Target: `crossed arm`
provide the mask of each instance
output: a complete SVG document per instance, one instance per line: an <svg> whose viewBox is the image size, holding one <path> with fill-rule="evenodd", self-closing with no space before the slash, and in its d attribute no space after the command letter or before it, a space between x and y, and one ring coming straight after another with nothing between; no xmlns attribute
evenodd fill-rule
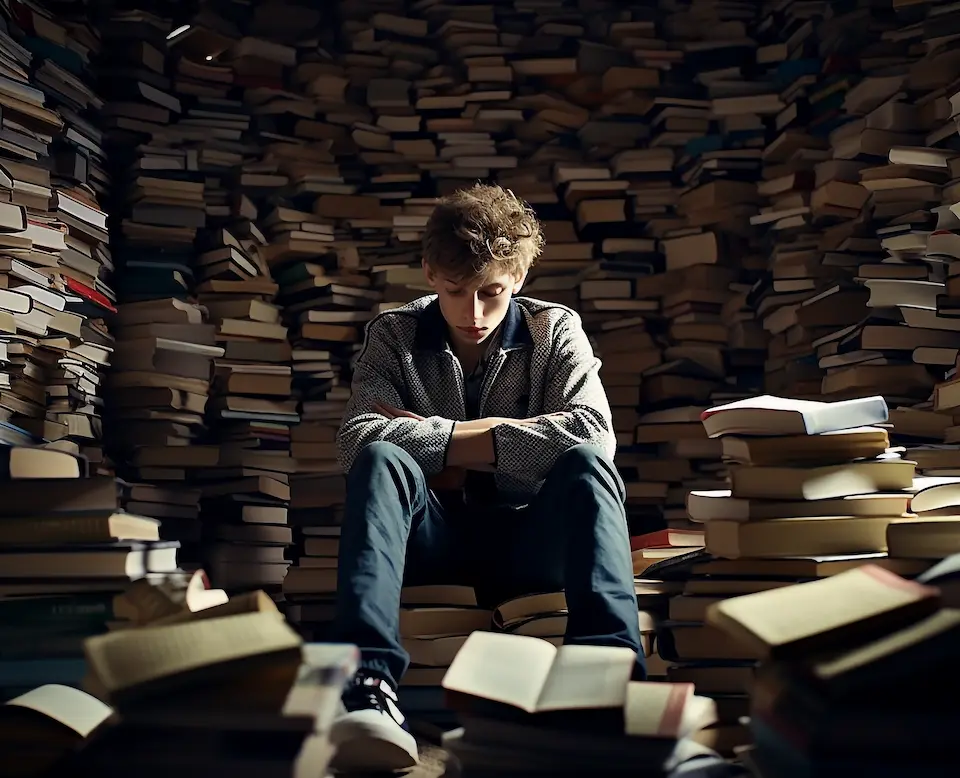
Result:
<svg viewBox="0 0 960 778"><path fill-rule="evenodd" d="M593 443L612 457L616 446L609 405L598 375L599 363L577 317L570 316L559 324L543 392L543 414L529 419L487 418L459 423L440 417L424 417L404 409L399 389L402 384L398 356L392 351L390 325L381 318L371 322L363 350L354 370L353 392L338 434L339 463L346 472L363 446L378 440L393 442L414 457L426 475L436 475L448 467L492 470L543 480L560 454L580 443Z"/></svg>
<svg viewBox="0 0 960 778"><path fill-rule="evenodd" d="M496 455L493 433L494 429L503 424L522 425L531 425L550 418L559 419L563 417L563 412L555 412L525 419L517 419L502 417L489 417L468 421L455 422L446 455L446 467L479 470L494 470ZM422 422L426 421L426 417L384 403L374 402L374 410L388 419L409 418Z"/></svg>

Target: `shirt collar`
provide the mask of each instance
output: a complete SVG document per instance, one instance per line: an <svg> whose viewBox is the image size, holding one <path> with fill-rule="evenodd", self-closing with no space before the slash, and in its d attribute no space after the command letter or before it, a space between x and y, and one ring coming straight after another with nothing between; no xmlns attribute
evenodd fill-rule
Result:
<svg viewBox="0 0 960 778"><path fill-rule="evenodd" d="M444 351L447 345L447 325L443 317L438 299L434 299L423 310L418 318L415 345L418 350ZM532 345L533 341L526 318L515 298L511 298L507 313L499 328L499 348L505 351Z"/></svg>

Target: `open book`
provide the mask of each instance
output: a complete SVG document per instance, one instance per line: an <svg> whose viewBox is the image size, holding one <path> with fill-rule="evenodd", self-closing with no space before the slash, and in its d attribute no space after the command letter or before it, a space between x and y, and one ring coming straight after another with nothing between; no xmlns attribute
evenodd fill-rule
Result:
<svg viewBox="0 0 960 778"><path fill-rule="evenodd" d="M581 730L599 730L612 735L678 739L710 717L710 711L693 701L693 685L635 682L631 680L636 664L636 655L630 648L576 645L557 646L546 640L529 636L476 631L467 640L442 680L451 706L468 715L498 719L535 721L563 726L570 724Z"/></svg>
<svg viewBox="0 0 960 778"><path fill-rule="evenodd" d="M0 707L0 776L14 778L44 774L60 761L85 743L99 727L109 720L113 710L99 700L75 688L53 684L38 687L9 701Z"/></svg>

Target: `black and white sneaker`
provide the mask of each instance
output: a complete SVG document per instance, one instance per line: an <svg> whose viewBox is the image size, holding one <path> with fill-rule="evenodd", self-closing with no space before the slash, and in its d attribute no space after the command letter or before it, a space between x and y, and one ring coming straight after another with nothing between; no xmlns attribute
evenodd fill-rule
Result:
<svg viewBox="0 0 960 778"><path fill-rule="evenodd" d="M366 675L360 670L342 696L343 709L331 727L330 740L337 750L331 764L332 769L345 772L384 772L408 769L419 763L416 740L408 729L405 718L397 705L398 697L390 683L376 676Z"/></svg>

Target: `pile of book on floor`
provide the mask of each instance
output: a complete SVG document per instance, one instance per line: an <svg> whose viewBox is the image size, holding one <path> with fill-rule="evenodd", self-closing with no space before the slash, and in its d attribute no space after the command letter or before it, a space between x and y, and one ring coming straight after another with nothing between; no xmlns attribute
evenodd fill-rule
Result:
<svg viewBox="0 0 960 778"><path fill-rule="evenodd" d="M77 684L85 671L82 653L83 639L108 629L115 596L120 594L134 581L179 572L178 543L160 540L157 520L119 511L120 488L114 478L102 476L87 477L87 461L65 452L39 447L0 446L3 468L0 492L0 611L4 616L4 637L0 651L0 690L6 699L41 683Z"/></svg>
<svg viewBox="0 0 960 778"><path fill-rule="evenodd" d="M336 748L326 738L344 685L356 670L359 654L356 646L304 644L264 592L255 592L194 612L183 611L138 628L120 630L88 639L84 647L88 668L82 690L47 684L7 703L1 714L6 725L0 739L4 766L16 759L22 765L59 761L58 768L76 776L144 775L148 776L238 774L293 778L323 776Z"/></svg>
<svg viewBox="0 0 960 778"><path fill-rule="evenodd" d="M959 559L953 557L913 582L871 563L819 580L730 599L711 606L706 617L715 628L762 659L752 690L749 722L756 745L744 755L757 775L767 778L789 778L802 775L908 774L912 776L948 776L954 774L952 738L960 721L952 704L957 692L955 660L960 641L960 612L954 588Z"/></svg>
<svg viewBox="0 0 960 778"><path fill-rule="evenodd" d="M693 685L635 681L637 656L630 648L570 645L558 647L549 641L525 635L476 632L466 641L442 681L450 707L457 711L463 726L445 735L442 741L466 775L505 772L551 771L660 776L684 763L713 757L713 752L696 741L697 732L715 720L716 712L711 700L695 695Z"/></svg>
<svg viewBox="0 0 960 778"><path fill-rule="evenodd" d="M729 597L783 588L801 580L825 577L872 562L904 575L917 575L929 565L921 559L887 558L888 528L908 516L915 487L913 463L902 459L889 443L886 405L880 396L830 403L763 396L713 408L703 413L703 426L710 437L720 441L730 484L728 491L692 492L688 499L689 517L705 529L705 553L689 557L672 572L684 582L681 594L670 601L669 620L663 623L657 638L660 656L676 664L667 672L670 680L695 680L701 692L716 695L720 722L717 749L727 752L747 736L737 722L746 711L746 697L756 656L705 622L708 607Z"/></svg>

